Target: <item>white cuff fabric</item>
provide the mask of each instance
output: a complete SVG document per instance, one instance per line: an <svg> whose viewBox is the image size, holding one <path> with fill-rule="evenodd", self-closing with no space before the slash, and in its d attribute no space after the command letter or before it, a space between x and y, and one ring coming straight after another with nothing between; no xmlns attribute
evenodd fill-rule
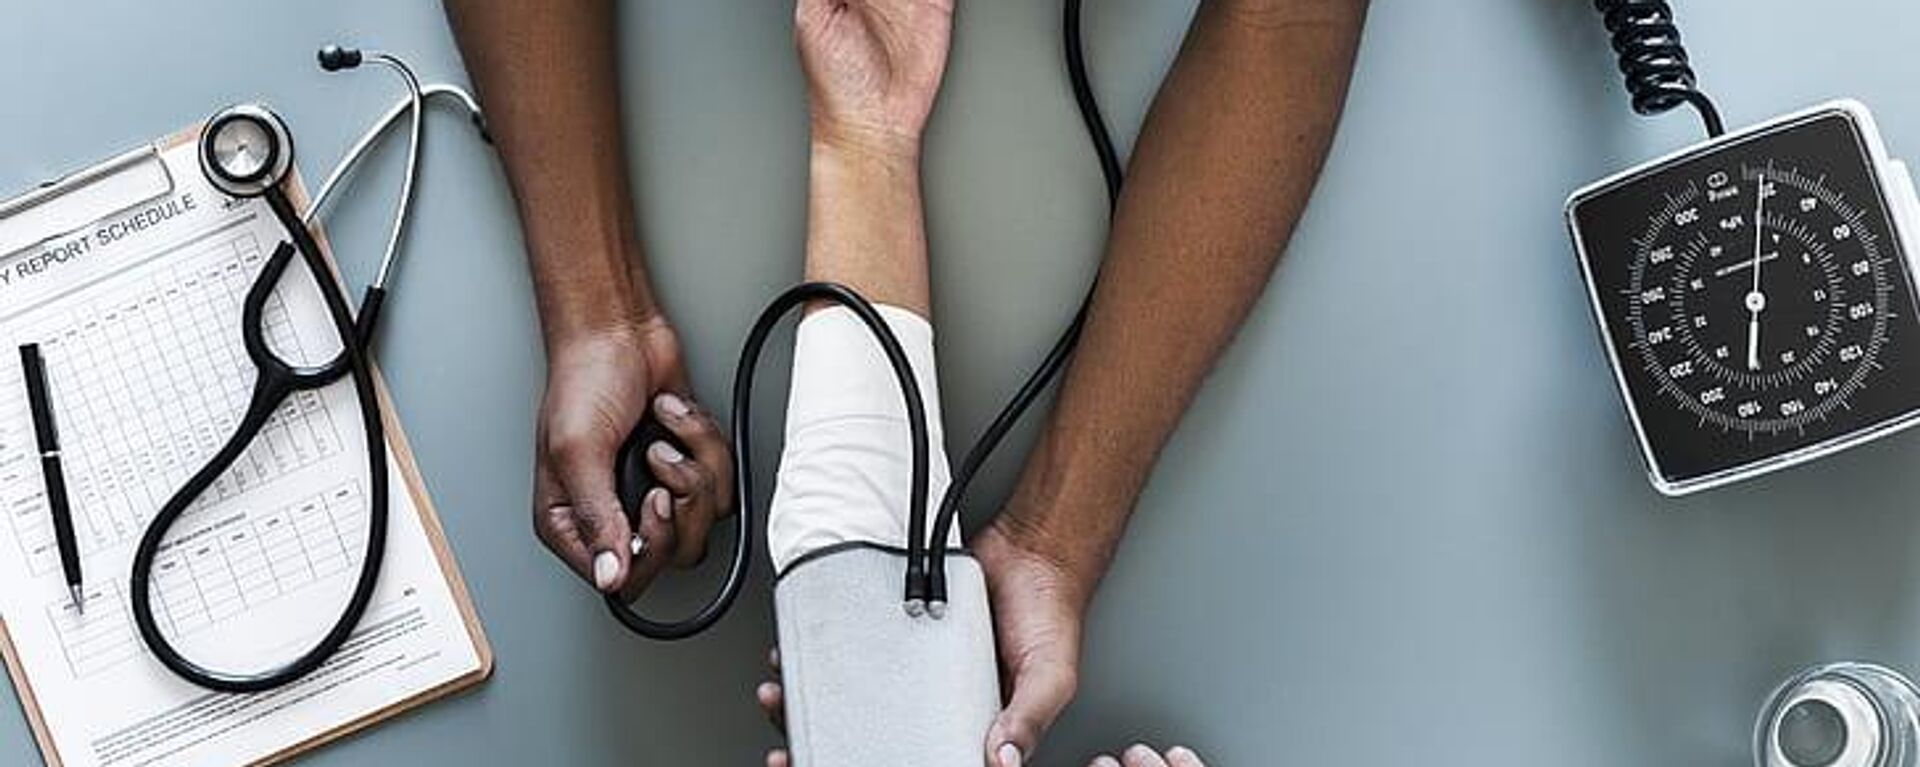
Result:
<svg viewBox="0 0 1920 767"><path fill-rule="evenodd" d="M844 542L864 542L896 547L906 546L911 472L911 440L902 393L877 339L850 310L838 306L810 312L798 326L785 431L785 442L768 520L768 541L777 572L805 553ZM894 305L876 307L905 350L923 397L929 422L930 471L926 515L929 529L939 502L951 480L945 449L932 326L925 318ZM949 535L950 545L959 546L958 524Z"/></svg>

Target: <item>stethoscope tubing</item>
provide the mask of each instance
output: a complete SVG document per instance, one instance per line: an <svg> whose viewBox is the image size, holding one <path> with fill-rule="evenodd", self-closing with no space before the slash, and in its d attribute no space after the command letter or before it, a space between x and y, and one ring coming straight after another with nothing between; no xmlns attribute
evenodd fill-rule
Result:
<svg viewBox="0 0 1920 767"><path fill-rule="evenodd" d="M344 154L318 188L302 218L302 222L310 227L314 225L322 211L333 201L334 195L352 170L360 167L361 161L384 136L397 125L399 120L414 109L414 99L409 95L399 99L366 130ZM467 114L483 140L491 143L491 136L476 99L465 89L449 83L433 83L421 87L422 105L437 98L454 102Z"/></svg>
<svg viewBox="0 0 1920 767"><path fill-rule="evenodd" d="M406 83L406 97L409 102L409 143L401 187L395 206L394 221L379 268L371 285L384 291L392 271L411 216L421 143L424 114L424 99L419 79L409 66L390 54L369 52L366 56L365 61L379 64L396 73Z"/></svg>
<svg viewBox="0 0 1920 767"><path fill-rule="evenodd" d="M257 373L245 414L219 451L168 500L145 528L136 549L130 579L132 611L137 632L158 661L185 681L219 692L254 693L282 687L313 673L344 647L371 605L383 566L390 512L390 479L381 402L372 374L370 352L391 273L410 218L417 176L425 101L430 95L458 100L482 136L490 142L483 116L471 95L457 86L439 84L423 87L406 63L386 53L368 52L362 57L399 73L408 94L374 123L335 165L304 215L296 211L277 177L261 194L290 239L281 242L256 276L242 307L242 340ZM260 673L237 673L208 668L185 657L160 629L153 610L151 589L153 569L165 536L182 515L243 455L281 404L297 392L322 389L345 377L352 380L360 412L368 462L368 531L362 562L347 603L325 633L298 657L283 665ZM319 212L378 140L404 115L410 116L408 154L394 219L377 278L367 288L357 317L310 229ZM265 309L297 254L317 286L342 350L320 366L301 366L286 362L272 350L266 336ZM281 125L277 153L291 153L291 135ZM203 155L203 166L210 174L222 169ZM328 52L322 51L322 67L336 70L327 63ZM255 107L277 125L278 118ZM355 66L363 55L355 52Z"/></svg>
<svg viewBox="0 0 1920 767"><path fill-rule="evenodd" d="M244 307L243 338L258 371L247 411L220 451L185 483L149 522L136 548L130 578L132 613L139 635L158 661L182 679L211 690L234 693L262 692L290 684L319 668L343 647L371 604L382 567L388 531L389 489L383 417L365 348L346 297L313 238L277 185L263 195L293 241L279 246L250 289ZM211 669L186 658L160 630L151 599L152 572L162 541L181 515L247 450L278 406L295 392L323 388L344 376L352 379L361 414L369 464L369 514L368 533L361 566L348 602L326 633L294 660L266 672L244 674ZM340 354L326 364L310 368L294 367L274 356L264 335L264 307L296 252L313 277L342 346Z"/></svg>

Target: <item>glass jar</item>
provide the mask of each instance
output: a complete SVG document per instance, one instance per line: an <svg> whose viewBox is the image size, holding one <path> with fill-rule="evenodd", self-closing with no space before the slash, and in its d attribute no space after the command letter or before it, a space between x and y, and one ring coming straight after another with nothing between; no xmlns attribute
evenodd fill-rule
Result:
<svg viewBox="0 0 1920 767"><path fill-rule="evenodd" d="M1770 696L1755 726L1755 763L1760 767L1920 767L1920 689L1899 672L1874 664L1850 662L1822 665L1802 672L1784 682Z"/></svg>

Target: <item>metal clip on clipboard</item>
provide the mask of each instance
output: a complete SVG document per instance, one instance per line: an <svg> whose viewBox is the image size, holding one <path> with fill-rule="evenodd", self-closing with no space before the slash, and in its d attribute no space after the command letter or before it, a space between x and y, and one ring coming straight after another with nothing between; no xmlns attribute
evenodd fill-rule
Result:
<svg viewBox="0 0 1920 767"><path fill-rule="evenodd" d="M34 247L66 236L92 223L170 194L174 188L174 181L161 157L159 146L147 145L127 151L98 164L48 182L33 190L0 202L0 261Z"/></svg>

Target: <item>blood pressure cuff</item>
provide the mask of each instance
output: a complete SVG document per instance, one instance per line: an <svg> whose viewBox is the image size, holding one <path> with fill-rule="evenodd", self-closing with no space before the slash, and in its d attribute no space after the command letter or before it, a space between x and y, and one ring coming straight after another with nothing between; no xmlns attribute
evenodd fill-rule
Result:
<svg viewBox="0 0 1920 767"><path fill-rule="evenodd" d="M783 450L768 518L768 542L776 571L781 572L804 553L844 543L861 542L905 548L907 537L911 457L906 411L898 380L872 333L849 309L834 307L810 312L797 328ZM930 462L927 517L930 521L951 480L944 444L932 325L923 317L895 306L880 305L877 309L902 346L918 381L927 412ZM948 542L957 549L959 538L957 523Z"/></svg>
<svg viewBox="0 0 1920 767"><path fill-rule="evenodd" d="M775 583L775 603L789 749L795 767L979 767L984 761L986 733L998 710L999 692L992 628L983 575L975 559L958 553L947 558L950 607L945 617L910 616L901 608L905 553L856 543L820 551L796 564Z"/></svg>
<svg viewBox="0 0 1920 767"><path fill-rule="evenodd" d="M790 751L796 767L978 767L983 761L985 735L998 708L999 694L992 630L982 572L973 558L957 552L946 559L950 605L944 617L909 616L902 605L911 471L908 425L898 380L869 330L848 309L832 308L809 313L797 334L784 449L768 523L769 544L778 572L775 597ZM903 346L925 400L931 452L928 518L951 481L944 450L931 325L923 318L897 307L879 306L880 313Z"/></svg>

